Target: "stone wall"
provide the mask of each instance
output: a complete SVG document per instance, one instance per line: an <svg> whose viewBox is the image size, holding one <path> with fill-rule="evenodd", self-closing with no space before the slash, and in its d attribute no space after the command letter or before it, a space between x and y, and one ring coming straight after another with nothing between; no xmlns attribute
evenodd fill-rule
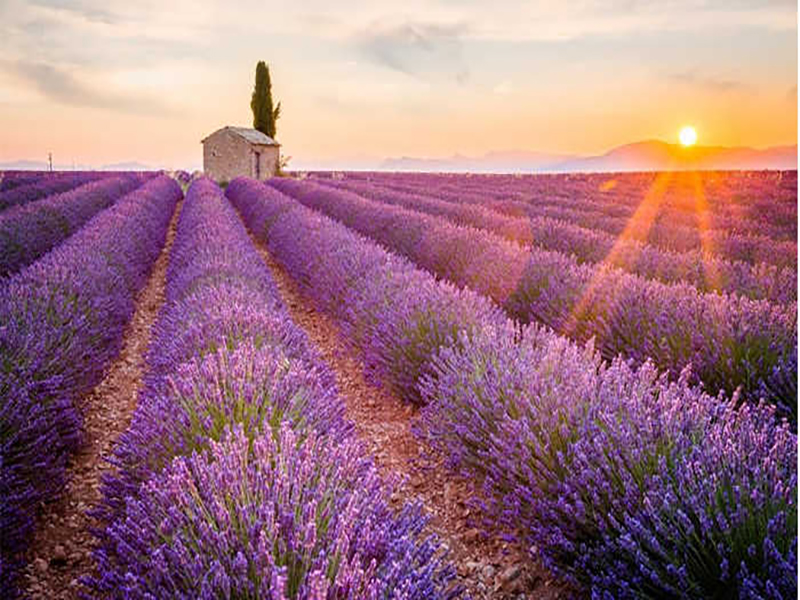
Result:
<svg viewBox="0 0 800 600"><path fill-rule="evenodd" d="M259 152L261 165L260 174L260 179L265 179L273 176L277 173L279 157L279 146L254 146L255 151Z"/></svg>
<svg viewBox="0 0 800 600"><path fill-rule="evenodd" d="M209 136L203 144L203 156L204 174L216 181L230 181L239 176L256 177L256 153L260 153L260 179L265 179L275 174L277 170L279 157L279 146L272 146L252 145L240 136L225 130L221 130Z"/></svg>

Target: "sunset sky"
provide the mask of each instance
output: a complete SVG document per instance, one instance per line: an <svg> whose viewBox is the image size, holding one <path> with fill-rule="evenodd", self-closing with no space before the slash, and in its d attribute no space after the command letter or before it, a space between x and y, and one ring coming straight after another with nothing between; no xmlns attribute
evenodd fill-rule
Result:
<svg viewBox="0 0 800 600"><path fill-rule="evenodd" d="M703 0L613 0L516 2L503 0L366 2L157 0L0 0L0 162L18 159L43 160L52 150L55 163L97 165L134 160L155 166L196 167L201 164L201 137L225 124L251 125L250 98L256 60L270 63L275 97L283 103L277 134L295 167L357 165L385 157L406 155L432 157L510 150L597 154L619 144L654 138L674 142L682 125L695 125L699 144L760 147L797 143L797 3L791 1Z"/></svg>

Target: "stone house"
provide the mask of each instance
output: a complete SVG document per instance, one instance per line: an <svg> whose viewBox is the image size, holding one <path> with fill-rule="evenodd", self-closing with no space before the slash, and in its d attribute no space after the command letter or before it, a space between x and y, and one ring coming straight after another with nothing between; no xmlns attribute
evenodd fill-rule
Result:
<svg viewBox="0 0 800 600"><path fill-rule="evenodd" d="M262 180L275 175L279 167L280 146L276 141L259 131L250 128L227 126L212 133L200 141L203 145L203 167L205 175L217 181L230 181L240 175Z"/></svg>

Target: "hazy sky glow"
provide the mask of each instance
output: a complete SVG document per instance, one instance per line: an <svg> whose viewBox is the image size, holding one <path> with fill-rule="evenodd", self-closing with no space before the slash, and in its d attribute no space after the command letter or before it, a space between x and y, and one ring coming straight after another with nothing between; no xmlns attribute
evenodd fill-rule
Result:
<svg viewBox="0 0 800 600"><path fill-rule="evenodd" d="M200 138L224 124L251 125L249 102L256 60L270 62L275 96L284 104L277 135L296 166L350 164L393 155L441 156L515 149L571 153L600 153L617 144L653 138L675 141L681 125L694 124L701 144L765 146L797 143L797 4L793 1L699 0L612 0L516 2L503 0L370 2L177 0L169 2L154 0L0 0L0 161L43 158L52 150L57 162L99 164L130 160L175 167L195 167L201 162Z"/></svg>

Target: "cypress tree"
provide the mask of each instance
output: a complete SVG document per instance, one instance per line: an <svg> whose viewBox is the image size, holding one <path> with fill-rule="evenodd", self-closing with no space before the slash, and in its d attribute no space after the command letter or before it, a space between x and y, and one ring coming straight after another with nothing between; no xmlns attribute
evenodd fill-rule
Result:
<svg viewBox="0 0 800 600"><path fill-rule="evenodd" d="M255 84L251 100L251 108L253 112L253 127L275 140L276 134L276 122L280 115L280 102L273 106L269 68L264 61L258 61L256 68Z"/></svg>

